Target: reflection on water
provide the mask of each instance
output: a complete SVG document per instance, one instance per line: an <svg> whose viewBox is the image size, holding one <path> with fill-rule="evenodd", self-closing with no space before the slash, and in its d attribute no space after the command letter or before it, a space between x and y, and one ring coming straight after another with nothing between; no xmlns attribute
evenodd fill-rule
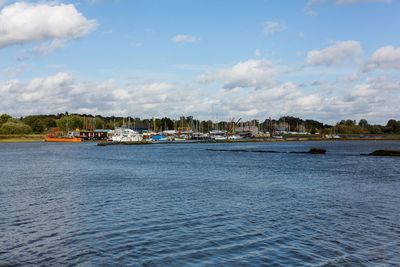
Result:
<svg viewBox="0 0 400 267"><path fill-rule="evenodd" d="M363 157L358 155L382 148L400 149L399 142L355 142L312 142L225 144L202 144L98 147L93 143L69 144L36 143L26 144L0 144L0 265L144 265L270 265L400 265L400 159L392 157ZM311 146L324 147L328 151L326 155L250 153L205 150L209 148L240 149L258 149L284 151L307 151Z"/></svg>

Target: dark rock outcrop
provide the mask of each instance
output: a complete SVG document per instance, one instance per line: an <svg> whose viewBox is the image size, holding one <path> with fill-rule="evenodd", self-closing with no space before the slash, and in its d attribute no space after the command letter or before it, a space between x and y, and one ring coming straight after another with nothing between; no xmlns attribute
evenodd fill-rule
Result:
<svg viewBox="0 0 400 267"><path fill-rule="evenodd" d="M368 156L400 156L400 150L392 150L388 149L384 149L382 150L377 150L373 152L368 154Z"/></svg>

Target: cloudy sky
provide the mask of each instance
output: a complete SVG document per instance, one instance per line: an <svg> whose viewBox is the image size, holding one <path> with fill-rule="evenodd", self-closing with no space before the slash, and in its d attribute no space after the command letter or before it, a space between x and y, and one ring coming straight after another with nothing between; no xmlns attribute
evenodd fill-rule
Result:
<svg viewBox="0 0 400 267"><path fill-rule="evenodd" d="M168 116L175 118L192 115L200 119L227 119L235 117L262 119L287 115L333 123L342 119L366 119L371 123L385 123L389 119L400 119L400 1L396 0L188 0L132 0L24 1L0 0L0 112L18 116L70 112L123 116L155 117Z"/></svg>

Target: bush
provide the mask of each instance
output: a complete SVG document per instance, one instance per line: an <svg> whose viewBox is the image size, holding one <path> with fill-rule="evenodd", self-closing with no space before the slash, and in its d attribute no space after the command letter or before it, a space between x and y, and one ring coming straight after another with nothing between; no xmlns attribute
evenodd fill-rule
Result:
<svg viewBox="0 0 400 267"><path fill-rule="evenodd" d="M367 132L367 131L362 128L361 126L355 125L340 124L335 127L338 134L363 134ZM350 121L352 120L348 120L348 123L352 122Z"/></svg>
<svg viewBox="0 0 400 267"><path fill-rule="evenodd" d="M25 124L30 126L34 133L41 133L43 132L45 127L43 122L40 118L39 116L29 116L23 119Z"/></svg>
<svg viewBox="0 0 400 267"><path fill-rule="evenodd" d="M28 134L32 133L32 131L31 127L25 124L21 123L10 122L6 122L1 126L0 131L1 134L9 135L18 134Z"/></svg>
<svg viewBox="0 0 400 267"><path fill-rule="evenodd" d="M5 123L11 118L12 118L10 115L6 114L2 114L0 117L0 128L4 122Z"/></svg>
<svg viewBox="0 0 400 267"><path fill-rule="evenodd" d="M20 119L16 118L9 118L6 122L21 123L22 123Z"/></svg>

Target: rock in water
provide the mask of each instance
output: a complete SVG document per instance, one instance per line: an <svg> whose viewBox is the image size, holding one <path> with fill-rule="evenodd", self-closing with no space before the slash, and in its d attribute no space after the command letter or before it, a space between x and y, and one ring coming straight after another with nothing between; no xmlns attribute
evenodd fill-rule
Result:
<svg viewBox="0 0 400 267"><path fill-rule="evenodd" d="M96 145L99 146L106 146L106 142L102 141L103 142L100 142Z"/></svg>
<svg viewBox="0 0 400 267"><path fill-rule="evenodd" d="M372 156L400 156L400 150L395 150L386 149L382 150L377 150L367 155Z"/></svg>
<svg viewBox="0 0 400 267"><path fill-rule="evenodd" d="M311 148L308 153L313 154L324 154L326 153L326 149L320 148Z"/></svg>

